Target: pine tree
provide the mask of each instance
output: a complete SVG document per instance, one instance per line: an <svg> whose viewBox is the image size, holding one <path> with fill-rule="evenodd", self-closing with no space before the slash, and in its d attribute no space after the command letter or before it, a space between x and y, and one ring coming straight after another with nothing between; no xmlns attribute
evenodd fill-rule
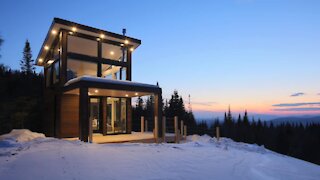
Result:
<svg viewBox="0 0 320 180"><path fill-rule="evenodd" d="M32 58L32 54L30 44L28 40L26 40L25 46L23 52L23 57L21 61L20 60L21 71L26 74L31 74L35 69L34 64L34 60Z"/></svg>
<svg viewBox="0 0 320 180"><path fill-rule="evenodd" d="M245 110L245 113L243 118L243 122L246 126L247 125L249 124L249 120L247 119L249 119L247 114L247 110Z"/></svg>

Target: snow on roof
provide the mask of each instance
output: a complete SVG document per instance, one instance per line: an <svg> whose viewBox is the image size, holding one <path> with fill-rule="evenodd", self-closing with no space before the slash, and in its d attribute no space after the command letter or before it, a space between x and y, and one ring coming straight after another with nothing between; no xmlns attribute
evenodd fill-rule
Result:
<svg viewBox="0 0 320 180"><path fill-rule="evenodd" d="M147 87L150 88L160 88L159 86L155 85L148 84L135 82L123 80L119 80L103 78L99 77L85 76L81 76L76 78L75 78L68 81L65 85L66 86L67 86L74 83L81 81L87 81L101 83L111 84L115 84L131 86Z"/></svg>

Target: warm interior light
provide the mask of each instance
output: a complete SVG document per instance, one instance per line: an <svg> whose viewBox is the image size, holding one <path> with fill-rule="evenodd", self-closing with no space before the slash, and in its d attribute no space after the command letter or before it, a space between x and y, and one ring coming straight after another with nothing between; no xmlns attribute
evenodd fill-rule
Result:
<svg viewBox="0 0 320 180"><path fill-rule="evenodd" d="M135 93L136 97L138 94L139 93Z"/></svg>
<svg viewBox="0 0 320 180"><path fill-rule="evenodd" d="M124 95L127 97L128 97L128 94Z"/></svg>
<svg viewBox="0 0 320 180"><path fill-rule="evenodd" d="M57 34L57 31L55 30L53 30L51 31L53 35Z"/></svg>
<svg viewBox="0 0 320 180"><path fill-rule="evenodd" d="M104 38L106 36L104 34L100 34L100 38Z"/></svg>
<svg viewBox="0 0 320 180"><path fill-rule="evenodd" d="M52 64L54 61L55 60L50 60L46 63L48 64Z"/></svg>
<svg viewBox="0 0 320 180"><path fill-rule="evenodd" d="M76 27L72 27L72 31L74 32L78 30L77 29Z"/></svg>
<svg viewBox="0 0 320 180"><path fill-rule="evenodd" d="M97 89L93 92L98 93L99 91Z"/></svg>
<svg viewBox="0 0 320 180"><path fill-rule="evenodd" d="M42 57L41 59L40 57L38 60L39 63L42 63L43 61Z"/></svg>
<svg viewBox="0 0 320 180"><path fill-rule="evenodd" d="M127 40L124 41L125 44L129 44L129 41Z"/></svg>
<svg viewBox="0 0 320 180"><path fill-rule="evenodd" d="M135 50L134 49L133 47L131 48L130 49L131 52Z"/></svg>
<svg viewBox="0 0 320 180"><path fill-rule="evenodd" d="M49 50L49 46L46 45L44 48L45 50Z"/></svg>
<svg viewBox="0 0 320 180"><path fill-rule="evenodd" d="M114 52L112 51L110 51L110 55L114 55Z"/></svg>

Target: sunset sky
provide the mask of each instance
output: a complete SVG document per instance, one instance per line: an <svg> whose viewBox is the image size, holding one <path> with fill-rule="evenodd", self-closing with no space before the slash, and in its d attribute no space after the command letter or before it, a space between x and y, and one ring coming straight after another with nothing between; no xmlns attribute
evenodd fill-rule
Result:
<svg viewBox="0 0 320 180"><path fill-rule="evenodd" d="M33 57L36 58L53 18L57 17L118 33L121 33L122 28L127 28L127 35L143 40L142 45L133 53L133 81L155 84L158 81L163 90L163 98L169 98L175 88L181 94L187 103L189 93L191 97L192 108L198 118L220 116L230 105L233 112L238 113L247 109L251 114L290 115L320 114L320 1L303 0L237 0L215 1L180 1L176 0L160 1L64 1L25 1L5 0L1 2L0 21L0 35L5 41L0 51L1 57L0 62L17 70L26 38L30 41L33 52Z"/></svg>

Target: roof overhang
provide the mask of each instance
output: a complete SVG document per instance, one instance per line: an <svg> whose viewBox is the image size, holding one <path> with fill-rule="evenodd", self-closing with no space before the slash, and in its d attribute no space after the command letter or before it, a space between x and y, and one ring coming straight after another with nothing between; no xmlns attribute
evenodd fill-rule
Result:
<svg viewBox="0 0 320 180"><path fill-rule="evenodd" d="M115 33L100 29L84 25L66 20L58 18L54 18L52 23L46 36L45 40L42 45L40 51L36 60L36 64L39 65L43 65L39 63L39 59L44 59L49 51L47 50L46 49L51 47L54 41L59 34L59 33L62 29L68 31L72 33L80 33L92 36L98 38L115 41L120 43L127 44L131 46L135 49L141 44L141 40L130 37Z"/></svg>
<svg viewBox="0 0 320 180"><path fill-rule="evenodd" d="M71 80L67 82L65 86L63 91L67 94L76 94L78 93L76 89L83 88L83 87L88 88L88 93L93 96L104 96L127 97L135 97L147 95L157 94L161 94L162 90L159 86L141 83L134 82L130 81L116 80L97 77L82 76Z"/></svg>

